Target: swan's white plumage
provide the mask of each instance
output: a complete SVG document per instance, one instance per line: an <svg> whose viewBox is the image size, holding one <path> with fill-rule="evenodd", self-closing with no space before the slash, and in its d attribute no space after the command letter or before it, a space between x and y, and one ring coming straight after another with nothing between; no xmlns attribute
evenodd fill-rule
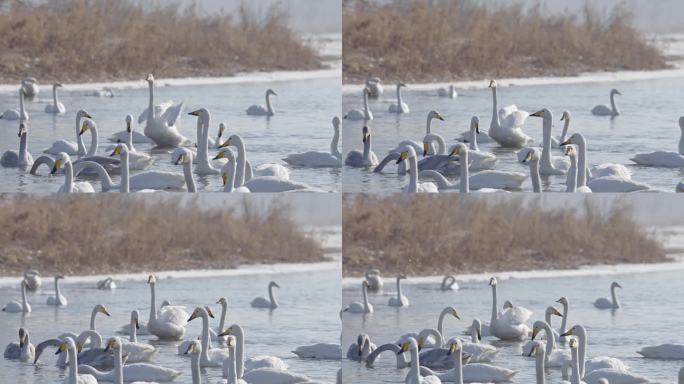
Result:
<svg viewBox="0 0 684 384"><path fill-rule="evenodd" d="M342 349L339 344L323 343L318 343L311 345L303 346L299 346L292 352L301 358L328 359L342 359Z"/></svg>
<svg viewBox="0 0 684 384"><path fill-rule="evenodd" d="M638 353L646 358L658 359L675 360L684 360L684 344L679 344L668 343L655 346L650 346L642 348Z"/></svg>

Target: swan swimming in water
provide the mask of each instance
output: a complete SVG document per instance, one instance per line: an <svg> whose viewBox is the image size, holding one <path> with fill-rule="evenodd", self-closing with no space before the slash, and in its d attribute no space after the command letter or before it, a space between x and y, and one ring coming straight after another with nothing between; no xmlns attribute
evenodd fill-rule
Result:
<svg viewBox="0 0 684 384"><path fill-rule="evenodd" d="M412 146L417 153L424 152L424 147L421 142L413 140L403 140L393 149L389 151L391 153L396 152L400 152L403 147L408 146ZM426 129L425 136L431 134L432 121L436 119L436 120L445 121L445 119L439 112L435 110L428 111L426 122ZM429 142L429 147L427 151L427 155L432 155L436 154L432 141Z"/></svg>
<svg viewBox="0 0 684 384"><path fill-rule="evenodd" d="M615 95L623 95L616 89L612 89L610 92L610 105L598 105L591 109L591 114L598 116L616 116L620 114L620 112L615 102Z"/></svg>
<svg viewBox="0 0 684 384"><path fill-rule="evenodd" d="M63 185L59 188L57 192L62 193L93 193L96 191L89 182L74 182L73 164L69 155L65 153L60 153L54 161L54 164L52 168L51 174L55 174L59 169L64 168L65 180Z"/></svg>
<svg viewBox="0 0 684 384"><path fill-rule="evenodd" d="M312 345L302 346L297 347L293 352L294 354L301 358L326 359L338 360L342 358L342 349L340 344L324 343L317 343Z"/></svg>
<svg viewBox="0 0 684 384"><path fill-rule="evenodd" d="M475 363L463 364L463 345L461 340L457 339L452 339L449 344L448 349L449 355L453 357L454 364L454 368L444 373L436 374L443 381L454 382L457 384L461 384L465 382L480 382L484 383L499 382L509 382L517 372L509 369L488 364L480 363Z"/></svg>
<svg viewBox="0 0 684 384"><path fill-rule="evenodd" d="M405 83L399 82L396 86L397 102L390 104L388 112L393 113L409 113L410 111L408 105L403 101L401 92L401 88L407 87Z"/></svg>
<svg viewBox="0 0 684 384"><path fill-rule="evenodd" d="M35 354L35 347L31 344L28 331L23 327L19 329L19 343L10 343L7 345L3 355L5 359L16 360L23 362L29 362L33 361Z"/></svg>
<svg viewBox="0 0 684 384"><path fill-rule="evenodd" d="M54 275L54 280L55 294L48 297L47 300L47 305L62 306L67 306L67 298L60 293L59 284L59 280L65 277L60 274Z"/></svg>
<svg viewBox="0 0 684 384"><path fill-rule="evenodd" d="M33 77L27 77L21 80L21 88L24 92L27 98L33 99L39 95L40 91L38 84L37 79Z"/></svg>
<svg viewBox="0 0 684 384"><path fill-rule="evenodd" d="M430 375L423 378L420 374L420 361L417 341L413 338L410 338L399 347L401 347L397 354L402 354L408 352L410 353L410 369L404 381L408 384L441 384L442 382L436 375Z"/></svg>
<svg viewBox="0 0 684 384"><path fill-rule="evenodd" d="M357 340L355 343L350 344L346 356L348 359L361 362L366 361L366 359L372 352L376 350L376 344L372 343L370 338L367 334L363 333L358 335Z"/></svg>
<svg viewBox="0 0 684 384"><path fill-rule="evenodd" d="M272 95L277 96L276 92L271 89L267 89L265 94L266 106L260 105L253 105L249 107L246 111L247 115L256 116L274 116L274 110L273 110L270 98Z"/></svg>
<svg viewBox="0 0 684 384"><path fill-rule="evenodd" d="M11 301L2 308L2 311L10 313L26 313L31 312L31 307L27 300L26 295L27 284L25 280L22 280L21 284L21 302L14 300Z"/></svg>
<svg viewBox="0 0 684 384"><path fill-rule="evenodd" d="M128 356L127 362L140 362L149 361L158 353L159 349L147 343L138 342L137 337L137 330L140 328L139 323L139 314L137 310L132 310L130 318L130 327L131 331L129 336L129 340L120 340L123 346L123 350Z"/></svg>
<svg viewBox="0 0 684 384"><path fill-rule="evenodd" d="M678 152L666 151L657 151L649 153L644 153L636 154L631 160L637 164L646 166L665 167L680 168L684 167L684 116L679 118L680 133L680 137L678 149Z"/></svg>
<svg viewBox="0 0 684 384"><path fill-rule="evenodd" d="M469 144L469 158L471 161L470 170L476 170L491 169L495 167L498 161L494 153L481 151L478 146L479 138L483 135L480 135L480 121L478 116L474 116L471 118L470 127L471 139L467 141Z"/></svg>
<svg viewBox="0 0 684 384"><path fill-rule="evenodd" d="M11 150L5 151L0 159L0 164L4 167L28 167L33 165L34 161L32 156L28 150L27 145L27 136L28 134L25 121L19 124L19 130L18 137L20 138L19 151Z"/></svg>
<svg viewBox="0 0 684 384"><path fill-rule="evenodd" d="M78 371L78 361L75 341L72 338L68 337L59 345L58 352L60 354L67 353L68 367L68 371L66 377L63 382L65 384L97 384L98 382L94 376L90 374L80 374Z"/></svg>
<svg viewBox="0 0 684 384"><path fill-rule="evenodd" d="M384 92L384 91L380 77L369 75L366 81L365 85L369 92L369 97L375 98L379 98Z"/></svg>
<svg viewBox="0 0 684 384"><path fill-rule="evenodd" d="M269 298L261 297L257 297L251 301L251 306L255 308L267 308L274 309L278 307L279 305L275 297L273 290L273 288L281 288L275 281L270 281L268 285Z"/></svg>
<svg viewBox="0 0 684 384"><path fill-rule="evenodd" d="M86 155L86 149L81 134L80 136L81 126L81 120L84 118L92 119L92 116L85 110L81 109L76 114L76 142L61 139L53 142L50 148L43 151L47 154L57 155L62 152L72 156L77 155L81 156Z"/></svg>
<svg viewBox="0 0 684 384"><path fill-rule="evenodd" d="M80 137L90 130L91 136L91 142L88 150L85 155L74 162L74 165L86 161L98 163L109 172L121 172L121 161L117 159L114 159L110 156L103 156L97 155L98 141L99 136L97 126L94 121L88 119L83 121L81 129L79 132Z"/></svg>
<svg viewBox="0 0 684 384"><path fill-rule="evenodd" d="M231 192L244 193L252 193L246 186L235 187L235 181L237 169L237 162L235 154L231 148L223 148L216 157L226 157L228 160L221 169L221 174L222 180L224 187L221 191L231 193Z"/></svg>
<svg viewBox="0 0 684 384"><path fill-rule="evenodd" d="M492 312L490 326L490 334L502 340L523 340L530 334L530 328L524 323L529 319L530 315L528 313L525 317L523 312L515 311L515 308L507 308L502 312L498 312L497 307L497 287L498 283L496 278L491 278L489 284L492 289Z"/></svg>
<svg viewBox="0 0 684 384"><path fill-rule="evenodd" d="M62 114L66 113L66 109L63 103L59 102L57 94L57 88L64 86L60 83L54 83L52 88L53 96L53 103L46 105L45 110L46 113L55 114Z"/></svg>
<svg viewBox="0 0 684 384"><path fill-rule="evenodd" d="M369 302L368 297L367 291L369 284L365 279L361 285L362 288L363 302L354 302L349 305L343 310L350 313L373 313L373 305Z"/></svg>
<svg viewBox="0 0 684 384"><path fill-rule="evenodd" d="M382 290L384 284L383 279L379 270L372 268L366 271L365 278L368 284L368 290L375 292Z"/></svg>
<svg viewBox="0 0 684 384"><path fill-rule="evenodd" d="M197 318L202 318L202 332L200 337L202 350L200 360L200 367L217 367L221 366L224 359L229 357L227 349L219 348L211 348L210 342L209 325L209 317L210 315L206 308L202 307L197 307L187 320L189 322Z"/></svg>
<svg viewBox="0 0 684 384"><path fill-rule="evenodd" d="M181 308L174 306L165 306L156 311L155 302L155 292L156 278L151 274L148 279L148 283L150 286L151 297L150 310L150 314L147 326L149 332L154 335L163 340L181 340L185 333L185 328L189 315Z"/></svg>
<svg viewBox="0 0 684 384"><path fill-rule="evenodd" d="M368 101L369 94L370 92L368 88L363 88L363 110L357 109L352 109L344 115L344 119L351 120L362 120L366 121L373 120L373 115L369 108Z"/></svg>
<svg viewBox="0 0 684 384"><path fill-rule="evenodd" d="M128 147L124 144L120 143L115 148L110 156L119 156L122 166L121 184L118 186L121 192L126 193L131 191L158 190L180 190L186 185L194 185L194 181L190 184L186 174L185 176L178 173L165 171L146 171L130 176L129 157ZM178 149L192 162L190 151L186 149ZM180 156L176 156L184 158L175 160L179 163L186 161L186 157Z"/></svg>
<svg viewBox="0 0 684 384"><path fill-rule="evenodd" d="M532 117L541 117L543 120L543 147L539 167L539 173L542 175L557 175L566 174L570 165L570 163L568 159L562 156L551 156L552 136L551 130L552 130L553 115L551 111L545 108L530 115Z"/></svg>
<svg viewBox="0 0 684 384"><path fill-rule="evenodd" d="M498 109L497 90L497 84L495 80L491 80L489 86L492 90L493 101L492 114L492 119L488 133L491 138L503 147L507 147L518 148L522 147L532 140L532 139L521 130L529 114L527 112L520 110L514 105L512 105Z"/></svg>
<svg viewBox="0 0 684 384"><path fill-rule="evenodd" d="M238 324L234 324L217 336L234 336L236 340L236 357L237 373L238 377L242 378L246 372L265 368L269 368L274 370L285 371L288 369L288 365L279 358L277 357L265 355L260 355L245 359L244 357L245 353L244 350L245 336L243 328ZM251 382L248 378L244 380Z"/></svg>
<svg viewBox="0 0 684 384"><path fill-rule="evenodd" d="M134 146L135 141L134 138L134 133L138 133L132 130L132 124L133 118L130 114L125 117L126 127L125 134L125 140L119 141L125 143L128 148L129 154L129 165L130 169L139 170L145 169L150 166L154 162L151 156L145 153L137 151Z"/></svg>
<svg viewBox="0 0 684 384"><path fill-rule="evenodd" d="M560 368L569 363L571 359L571 356L568 350L556 348L556 338L553 333L553 330L548 322L544 321L537 321L533 324L532 335L532 340L534 340L539 333L544 330L546 343L545 346L545 365L550 368Z"/></svg>
<svg viewBox="0 0 684 384"><path fill-rule="evenodd" d="M217 174L221 171L210 164L208 155L209 145L209 129L211 116L209 111L204 108L200 108L200 109L190 112L189 115L197 117L197 155L195 167L195 173L202 175L213 174Z"/></svg>
<svg viewBox="0 0 684 384"><path fill-rule="evenodd" d="M405 146L399 155L399 157L396 162L398 164L404 161L408 161L409 174L410 176L409 183L403 190L404 192L411 193L439 193L438 186L431 182L418 183L418 167L417 156L412 146ZM426 173L431 171L422 171Z"/></svg>
<svg viewBox="0 0 684 384"><path fill-rule="evenodd" d="M458 290L459 286L454 275L445 275L440 286L440 290L445 291L454 290Z"/></svg>
<svg viewBox="0 0 684 384"><path fill-rule="evenodd" d="M402 294L401 287L401 280L406 279L406 275L397 275L396 280L397 290L396 297L391 297L388 302L388 306L400 307L409 306L409 300Z"/></svg>
<svg viewBox="0 0 684 384"><path fill-rule="evenodd" d="M594 307L601 309L617 309L621 307L621 306L616 293L616 288L623 288L618 282L613 282L610 287L611 294L611 298L604 298L606 297L598 298L594 303Z"/></svg>
<svg viewBox="0 0 684 384"><path fill-rule="evenodd" d="M138 119L138 124L145 122L144 134L150 139L155 142L157 146L164 147L178 147L190 143L190 140L181 134L176 126L181 114L183 102L173 106L173 101L170 101L155 105L154 94L154 76L150 73L146 79L149 89L149 101L148 108L143 111Z"/></svg>
<svg viewBox="0 0 684 384"><path fill-rule="evenodd" d="M7 110L2 114L0 115L0 119L9 120L16 120L27 121L29 120L29 116L25 109L24 102L24 97L25 95L22 87L19 90L19 111L15 110Z"/></svg>
<svg viewBox="0 0 684 384"><path fill-rule="evenodd" d="M578 176L578 158L576 146L571 144L565 146L564 154L569 157L570 161L570 167L568 170L566 181L566 192L575 193L573 192L588 193L592 193L591 189L585 185L580 187L577 186ZM586 167L584 172L586 173Z"/></svg>
<svg viewBox="0 0 684 384"><path fill-rule="evenodd" d="M342 167L342 153L339 151L338 146L340 135L340 121L339 117L335 116L332 121L334 133L330 146L330 152L315 151L311 151L295 154L290 154L282 160L291 165L305 167Z"/></svg>
<svg viewBox="0 0 684 384"><path fill-rule="evenodd" d="M362 128L362 135L363 151L353 150L348 153L345 161L345 165L353 167L366 167L378 165L378 159L376 155L372 150L370 129L367 125Z"/></svg>
<svg viewBox="0 0 684 384"><path fill-rule="evenodd" d="M116 284L112 278L108 277L104 279L97 282L96 287L101 290L112 290L117 288Z"/></svg>
<svg viewBox="0 0 684 384"><path fill-rule="evenodd" d="M679 344L667 343L662 345L644 347L637 352L645 358L655 359L672 360L684 360L684 344Z"/></svg>
<svg viewBox="0 0 684 384"><path fill-rule="evenodd" d="M454 85L452 84L451 84L447 87L440 87L437 92L438 97L444 97L454 99L458 97L458 94Z"/></svg>
<svg viewBox="0 0 684 384"><path fill-rule="evenodd" d="M380 354L386 351L392 351L396 359L396 369L402 369L410 366L403 354L399 354L401 347L394 343L388 343L377 347L374 351L367 356L365 360L367 367L373 367L375 362L379 357Z"/></svg>
<svg viewBox="0 0 684 384"><path fill-rule="evenodd" d="M530 176L534 193L542 193L541 184L540 172L539 168L540 168L541 157L539 149L529 147L531 148L525 148L518 152L518 156L521 160L519 162L524 163L529 165L530 172Z"/></svg>

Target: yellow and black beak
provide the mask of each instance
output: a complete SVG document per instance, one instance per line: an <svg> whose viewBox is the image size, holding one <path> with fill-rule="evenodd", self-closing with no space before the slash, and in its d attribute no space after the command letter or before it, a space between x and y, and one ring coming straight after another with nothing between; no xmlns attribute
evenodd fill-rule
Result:
<svg viewBox="0 0 684 384"><path fill-rule="evenodd" d="M140 328L139 323L137 319L135 321L135 327L138 331Z"/></svg>
<svg viewBox="0 0 684 384"><path fill-rule="evenodd" d="M65 351L66 349L66 342L62 342L59 346L55 354L59 354Z"/></svg>
<svg viewBox="0 0 684 384"><path fill-rule="evenodd" d="M194 343L190 343L187 349L184 353L185 354L194 353L195 351L195 343L193 342Z"/></svg>
<svg viewBox="0 0 684 384"><path fill-rule="evenodd" d="M573 335L573 331L572 328L570 329L564 333L559 336L566 337L564 336L569 336Z"/></svg>
<svg viewBox="0 0 684 384"><path fill-rule="evenodd" d="M438 112L437 112L435 116L436 119L443 121L445 121L444 117Z"/></svg>
<svg viewBox="0 0 684 384"><path fill-rule="evenodd" d="M131 123L132 122L128 121L126 123L126 131L130 133L132 129Z"/></svg>
<svg viewBox="0 0 684 384"><path fill-rule="evenodd" d="M476 122L475 125L475 130L476 134L480 134L479 125L480 127L479 122Z"/></svg>
<svg viewBox="0 0 684 384"><path fill-rule="evenodd" d="M526 163L532 160L533 158L533 152L531 151L529 151L523 160L523 163Z"/></svg>
<svg viewBox="0 0 684 384"><path fill-rule="evenodd" d="M481 330L480 329L476 330L476 332L477 340L480 341L482 340Z"/></svg>
<svg viewBox="0 0 684 384"><path fill-rule="evenodd" d="M76 342L75 346L76 348L77 353L80 353L82 350L82 346L80 342Z"/></svg>
<svg viewBox="0 0 684 384"><path fill-rule="evenodd" d="M223 174L222 172L222 180L224 187L227 183L228 179L228 175L224 172Z"/></svg>
<svg viewBox="0 0 684 384"><path fill-rule="evenodd" d="M100 310L100 312L109 317L111 317L110 313L109 313L105 307L101 307Z"/></svg>
<svg viewBox="0 0 684 384"><path fill-rule="evenodd" d="M120 155L122 150L122 144L120 144L116 146L114 150L110 155L111 156L113 156Z"/></svg>
<svg viewBox="0 0 684 384"><path fill-rule="evenodd" d="M114 343L114 339L110 339L107 343L104 351L107 352L112 348L113 348Z"/></svg>
<svg viewBox="0 0 684 384"><path fill-rule="evenodd" d="M455 309L452 313L454 317L458 319L458 320L462 320L461 319L457 311Z"/></svg>
<svg viewBox="0 0 684 384"><path fill-rule="evenodd" d="M209 316L209 317L214 318L214 316L210 308L207 307L206 309Z"/></svg>
<svg viewBox="0 0 684 384"><path fill-rule="evenodd" d="M176 165L178 165L183 162L185 158L185 154L181 154L181 156L180 154L174 163Z"/></svg>
<svg viewBox="0 0 684 384"><path fill-rule="evenodd" d="M533 330L531 340L534 340L539 332L539 328L536 328L536 326Z"/></svg>
<svg viewBox="0 0 684 384"><path fill-rule="evenodd" d="M188 318L187 322L189 322L195 319L196 317L197 319L197 315L196 312L193 312L189 318Z"/></svg>
<svg viewBox="0 0 684 384"><path fill-rule="evenodd" d="M221 148L225 148L231 145L230 139L227 140L219 146L219 150Z"/></svg>
<svg viewBox="0 0 684 384"><path fill-rule="evenodd" d="M225 156L223 151L219 151L213 159L214 160L219 159L227 157ZM223 147L223 146L224 145L220 146Z"/></svg>
<svg viewBox="0 0 684 384"><path fill-rule="evenodd" d="M406 343L401 344L401 347L397 354L399 354L398 355L408 351L409 349L410 343L408 342L404 342Z"/></svg>
<svg viewBox="0 0 684 384"><path fill-rule="evenodd" d="M540 110L534 113L530 114L531 117L540 117L542 116L542 112L544 111Z"/></svg>
<svg viewBox="0 0 684 384"><path fill-rule="evenodd" d="M196 110L194 111L193 111L187 114L194 116L199 116L200 110Z"/></svg>
<svg viewBox="0 0 684 384"><path fill-rule="evenodd" d="M228 328L218 335L219 336L227 336L231 334L230 328Z"/></svg>
<svg viewBox="0 0 684 384"><path fill-rule="evenodd" d="M53 167L51 171L51 174L53 174L57 172L57 170L59 170L62 165L62 160L60 159L56 159L54 163Z"/></svg>
<svg viewBox="0 0 684 384"><path fill-rule="evenodd" d="M88 129L88 125L84 122L81 127L81 129L79 133L79 136L83 135Z"/></svg>
<svg viewBox="0 0 684 384"><path fill-rule="evenodd" d="M429 144L426 142L424 142L423 145L423 157L425 157L427 155L429 147Z"/></svg>
<svg viewBox="0 0 684 384"><path fill-rule="evenodd" d="M408 151L404 151L402 152L401 152L399 157L396 162L397 165L408 158Z"/></svg>
<svg viewBox="0 0 684 384"><path fill-rule="evenodd" d="M571 144L572 144L572 140L573 139L569 138L568 139L560 144L560 146L565 146Z"/></svg>
<svg viewBox="0 0 684 384"><path fill-rule="evenodd" d="M89 113L84 111L83 113L83 117L87 118L92 119L92 117Z"/></svg>
<svg viewBox="0 0 684 384"><path fill-rule="evenodd" d="M536 355L537 352L539 347L537 346L539 345L534 345L529 354L528 353L528 357L535 355Z"/></svg>
<svg viewBox="0 0 684 384"><path fill-rule="evenodd" d="M368 134L364 131L363 133L363 137L362 142L365 143L366 143L367 139L370 135Z"/></svg>

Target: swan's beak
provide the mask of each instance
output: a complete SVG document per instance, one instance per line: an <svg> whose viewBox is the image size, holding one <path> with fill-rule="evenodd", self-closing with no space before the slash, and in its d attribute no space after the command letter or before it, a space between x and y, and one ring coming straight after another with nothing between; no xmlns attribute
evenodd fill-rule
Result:
<svg viewBox="0 0 684 384"><path fill-rule="evenodd" d="M77 342L76 343L76 347L77 353L80 353L82 351L82 347L81 343Z"/></svg>
<svg viewBox="0 0 684 384"><path fill-rule="evenodd" d="M370 135L365 133L364 131L362 142L365 143L366 143L367 139Z"/></svg>
<svg viewBox="0 0 684 384"><path fill-rule="evenodd" d="M197 315L196 312L193 312L189 318L188 318L187 322L189 322L195 319L196 317L197 319Z"/></svg>
<svg viewBox="0 0 684 384"><path fill-rule="evenodd" d="M572 144L572 139L570 138L560 144L560 146L565 146L571 144Z"/></svg>
<svg viewBox="0 0 684 384"><path fill-rule="evenodd" d="M213 159L214 160L224 158L225 156L223 151L219 151ZM220 146L223 147L223 146L224 145Z"/></svg>
<svg viewBox="0 0 684 384"><path fill-rule="evenodd" d="M229 139L224 142L224 143L219 146L219 148L225 148L231 145L230 143L230 139Z"/></svg>
<svg viewBox="0 0 684 384"><path fill-rule="evenodd" d="M535 345L531 350L529 354L526 356L530 357L536 354L538 349L538 345Z"/></svg>
<svg viewBox="0 0 684 384"><path fill-rule="evenodd" d="M218 335L219 336L227 336L231 334L230 328L228 328Z"/></svg>
<svg viewBox="0 0 684 384"><path fill-rule="evenodd" d="M532 114L529 115L532 117L542 117L542 110L540 110Z"/></svg>
<svg viewBox="0 0 684 384"><path fill-rule="evenodd" d="M398 355L408 351L409 349L410 344L408 342L404 342L406 343L401 344L401 349L397 352Z"/></svg>
<svg viewBox="0 0 684 384"><path fill-rule="evenodd" d="M111 317L110 313L109 313L105 307L101 307L99 311L105 315L109 317Z"/></svg>
<svg viewBox="0 0 684 384"><path fill-rule="evenodd" d="M479 125L479 123L476 123L475 126L475 130L476 134L480 134Z"/></svg>
<svg viewBox="0 0 684 384"><path fill-rule="evenodd" d="M453 316L459 320L461 320L461 319L457 311L454 310L452 314L453 314Z"/></svg>
<svg viewBox="0 0 684 384"><path fill-rule="evenodd" d="M533 330L531 340L534 340L539 332L539 328L536 328L536 326Z"/></svg>
<svg viewBox="0 0 684 384"><path fill-rule="evenodd" d="M131 124L131 122L127 121L126 124L126 128L127 132L129 132L130 133L132 129Z"/></svg>
<svg viewBox="0 0 684 384"><path fill-rule="evenodd" d="M524 158L522 162L525 163L532 161L533 157L533 152L531 151L529 151L525 158Z"/></svg>
<svg viewBox="0 0 684 384"><path fill-rule="evenodd" d="M224 187L227 183L228 177L226 173L222 173L222 180ZM217 304L219 303L221 302L217 302Z"/></svg>
<svg viewBox="0 0 684 384"><path fill-rule="evenodd" d="M408 152L406 151L402 152L401 152L399 157L396 162L396 164L398 164L405 160L408 156ZM367 285L367 284L365 281L364 283Z"/></svg>
<svg viewBox="0 0 684 384"><path fill-rule="evenodd" d="M193 111L187 114L194 116L199 116L199 112L201 111L198 110L194 110L196 111Z"/></svg>
<svg viewBox="0 0 684 384"><path fill-rule="evenodd" d="M560 317L564 317L563 316L559 311L554 308L554 312L552 314Z"/></svg>
<svg viewBox="0 0 684 384"><path fill-rule="evenodd" d="M456 343L452 343L449 348L447 352L447 354L448 356L452 354L456 351Z"/></svg>
<svg viewBox="0 0 684 384"><path fill-rule="evenodd" d="M210 308L207 307L206 310L207 308L208 315L212 318L214 318L214 316Z"/></svg>
<svg viewBox="0 0 684 384"><path fill-rule="evenodd" d="M180 155L174 163L175 165L179 165L184 159L185 155Z"/></svg>
<svg viewBox="0 0 684 384"><path fill-rule="evenodd" d="M82 126L82 127L79 133L79 136L83 135L88 129L86 124L84 123Z"/></svg>
<svg viewBox="0 0 684 384"><path fill-rule="evenodd" d="M55 351L55 355L59 354L65 351L66 349L66 343L64 342L60 344L56 352Z"/></svg>
<svg viewBox="0 0 684 384"><path fill-rule="evenodd" d="M110 339L107 343L105 348L104 351L107 352L113 347L114 341L113 339Z"/></svg>
<svg viewBox="0 0 684 384"><path fill-rule="evenodd" d="M445 119L440 113L436 113L435 119L436 117L438 120L445 121Z"/></svg>
<svg viewBox="0 0 684 384"><path fill-rule="evenodd" d="M573 331L572 328L570 329L564 333L559 336L564 336L562 337L573 335Z"/></svg>
<svg viewBox="0 0 684 384"><path fill-rule="evenodd" d="M83 112L83 117L87 118L92 119L92 117L88 112L84 111Z"/></svg>
<svg viewBox="0 0 684 384"><path fill-rule="evenodd" d="M56 173L57 171L61 166L61 159L56 159L53 166L51 173L52 174Z"/></svg>
<svg viewBox="0 0 684 384"><path fill-rule="evenodd" d="M423 337L419 338L417 345L418 343L418 351L421 351L423 347L424 343L424 339L422 338Z"/></svg>
<svg viewBox="0 0 684 384"><path fill-rule="evenodd" d="M193 353L195 350L194 345L195 345L194 343L190 343L187 349L184 353L185 354Z"/></svg>
<svg viewBox="0 0 684 384"><path fill-rule="evenodd" d="M427 155L429 147L428 143L424 142L423 145L423 157L425 157Z"/></svg>

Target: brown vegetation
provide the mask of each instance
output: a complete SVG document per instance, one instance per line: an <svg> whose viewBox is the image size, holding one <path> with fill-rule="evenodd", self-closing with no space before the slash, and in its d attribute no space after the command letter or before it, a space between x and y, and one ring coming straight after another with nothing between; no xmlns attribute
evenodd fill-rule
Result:
<svg viewBox="0 0 684 384"><path fill-rule="evenodd" d="M281 203L273 203L266 212L259 212L245 200L237 207L200 207L193 200L155 197L148 199L108 195L95 196L54 196L40 198L23 195L5 196L0 204L0 275L16 274L28 267L35 268L44 273L84 274L118 272L130 272L146 270L233 268L243 264L286 262L310 262L323 260L323 252L319 243L304 233L288 216L289 210Z"/></svg>
<svg viewBox="0 0 684 384"><path fill-rule="evenodd" d="M586 265L667 261L663 245L631 218L630 210L617 202L604 216L587 199L584 206L575 208L547 209L535 203L526 204L520 199L497 199L489 202L478 196L396 196L389 198L346 195L343 207L343 265L345 276L362 275L370 267L379 268L384 272L426 275L431 274L488 272L518 270L575 268Z"/></svg>
<svg viewBox="0 0 684 384"><path fill-rule="evenodd" d="M582 15L548 15L541 6L525 8L518 4L485 7L479 2L468 0L397 0L386 2L346 0L343 16L343 74L345 82L360 82L371 73L388 81L439 81L486 78L573 75L584 71L651 70L667 67L664 55L655 45L645 39L631 24L630 16L622 7L615 8L610 16L605 18L587 5Z"/></svg>
<svg viewBox="0 0 684 384"><path fill-rule="evenodd" d="M322 64L318 55L311 47L306 46L287 24L287 15L279 8L273 7L262 18L243 7L237 15L201 15L192 6L181 10L178 5L167 2L156 2L157 6L127 0L105 1L79 0L52 0L43 2L9 2L0 13L0 49L2 56L0 63L0 82L16 81L28 75L43 81L96 81L126 79L139 79L151 72L160 77L211 76L227 76L239 71L313 69L320 68Z"/></svg>

